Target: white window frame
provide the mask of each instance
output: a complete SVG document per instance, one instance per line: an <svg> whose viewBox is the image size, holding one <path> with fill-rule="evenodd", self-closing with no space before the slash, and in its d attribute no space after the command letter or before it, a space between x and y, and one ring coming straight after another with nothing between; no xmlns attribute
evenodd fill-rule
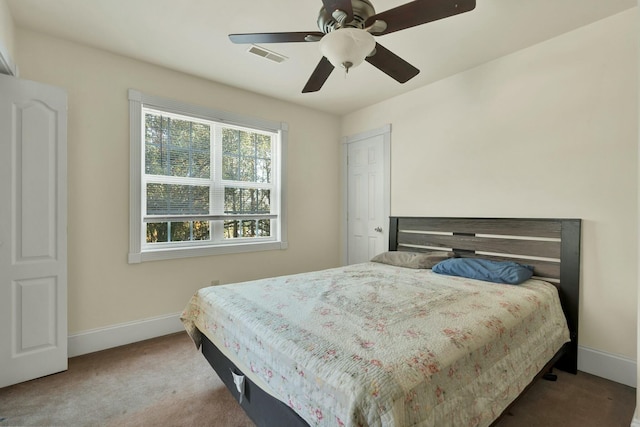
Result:
<svg viewBox="0 0 640 427"><path fill-rule="evenodd" d="M286 190L286 162L288 127L287 123L264 120L187 104L180 102L145 94L130 88L128 93L130 118L130 239L128 263L140 263L146 261L269 250L287 249ZM142 200L144 180L144 152L145 148L143 107L169 113L246 128L279 134L279 143L274 161L278 163L274 168L275 180L273 203L277 226L272 227L273 236L269 239L238 238L228 242L213 241L206 243L201 241L187 242L171 245L157 244L152 247L146 244L146 229L144 225L144 215L146 200ZM223 219L223 216L211 215L211 220Z"/></svg>

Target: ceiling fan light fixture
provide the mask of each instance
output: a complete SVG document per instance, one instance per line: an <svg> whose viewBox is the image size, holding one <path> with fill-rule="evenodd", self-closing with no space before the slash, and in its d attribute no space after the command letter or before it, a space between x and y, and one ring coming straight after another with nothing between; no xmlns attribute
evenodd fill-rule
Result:
<svg viewBox="0 0 640 427"><path fill-rule="evenodd" d="M368 55L374 50L376 43L373 36L365 30L354 28L341 28L330 32L323 37L320 42L320 51L329 61L335 67L341 67L348 70L361 64Z"/></svg>

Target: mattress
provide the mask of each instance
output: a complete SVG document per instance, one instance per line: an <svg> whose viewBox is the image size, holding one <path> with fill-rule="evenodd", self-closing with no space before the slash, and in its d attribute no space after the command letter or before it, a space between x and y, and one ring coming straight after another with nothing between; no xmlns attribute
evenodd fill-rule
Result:
<svg viewBox="0 0 640 427"><path fill-rule="evenodd" d="M488 426L517 397L569 338L569 333L556 288L547 282L531 279L517 287L436 274L429 270L416 270L376 263L364 263L333 269L200 289L191 299L181 316L185 327L197 346L203 333L248 376L266 391L288 405L312 426Z"/></svg>

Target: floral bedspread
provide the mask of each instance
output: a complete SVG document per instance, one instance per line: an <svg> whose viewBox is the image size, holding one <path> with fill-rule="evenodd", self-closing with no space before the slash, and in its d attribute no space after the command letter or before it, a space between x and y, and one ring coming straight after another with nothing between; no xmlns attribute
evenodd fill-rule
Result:
<svg viewBox="0 0 640 427"><path fill-rule="evenodd" d="M530 280L519 286L503 285L374 263L364 263L329 270L200 289L192 298L181 316L187 331L199 346L201 330L230 355L237 366L266 384L270 393L286 403L312 426L487 426L506 408L570 337L555 286L542 281Z"/></svg>

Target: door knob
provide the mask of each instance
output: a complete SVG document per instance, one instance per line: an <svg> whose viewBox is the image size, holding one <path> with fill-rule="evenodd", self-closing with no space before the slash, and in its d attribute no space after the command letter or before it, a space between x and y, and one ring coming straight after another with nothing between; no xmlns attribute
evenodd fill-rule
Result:
<svg viewBox="0 0 640 427"><path fill-rule="evenodd" d="M381 232L383 231L381 227L377 227L373 230L379 233L383 233Z"/></svg>

